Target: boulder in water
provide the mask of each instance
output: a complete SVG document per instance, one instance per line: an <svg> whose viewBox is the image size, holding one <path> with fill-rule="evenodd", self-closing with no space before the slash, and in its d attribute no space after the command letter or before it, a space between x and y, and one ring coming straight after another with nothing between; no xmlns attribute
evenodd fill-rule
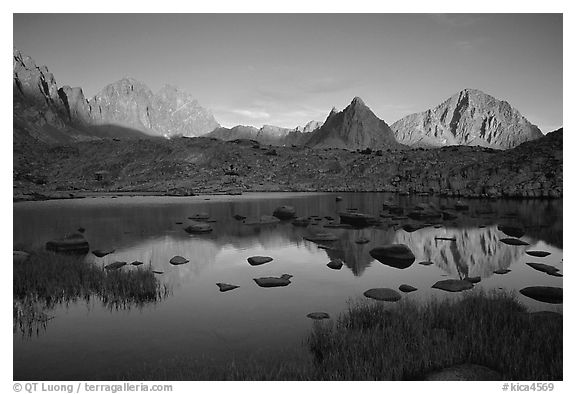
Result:
<svg viewBox="0 0 576 394"><path fill-rule="evenodd" d="M525 296L541 302L553 304L559 304L563 302L563 289L558 287L536 286L527 287L520 290L520 293Z"/></svg>
<svg viewBox="0 0 576 394"><path fill-rule="evenodd" d="M325 312L314 312L307 314L307 317L311 319L316 320L329 319L330 317L331 316L327 313Z"/></svg>
<svg viewBox="0 0 576 394"><path fill-rule="evenodd" d="M509 269L501 268L499 269L498 269L494 271L492 271L496 274L502 275L511 272L511 270Z"/></svg>
<svg viewBox="0 0 576 394"><path fill-rule="evenodd" d="M131 263L131 265L136 266L144 265L143 264L143 262L139 261L135 261Z"/></svg>
<svg viewBox="0 0 576 394"><path fill-rule="evenodd" d="M237 288L240 286L223 283L216 283L216 284L219 288L220 292L224 292L236 289Z"/></svg>
<svg viewBox="0 0 576 394"><path fill-rule="evenodd" d="M106 256L106 255L114 253L116 251L113 249L105 250L101 250L97 249L92 251L92 254L100 258Z"/></svg>
<svg viewBox="0 0 576 394"><path fill-rule="evenodd" d="M530 244L515 238L502 238L504 239L500 239L500 241L508 245L519 246L527 246Z"/></svg>
<svg viewBox="0 0 576 394"><path fill-rule="evenodd" d="M525 234L525 230L521 227L520 226L504 225L499 225L497 226L498 230L511 237L517 238L521 238Z"/></svg>
<svg viewBox="0 0 576 394"><path fill-rule="evenodd" d="M339 214L340 218L340 222L344 224L349 224L353 226L359 227L363 227L375 225L380 223L380 220L376 217L372 215L367 214L358 212L352 212L349 211L345 212L340 212Z"/></svg>
<svg viewBox="0 0 576 394"><path fill-rule="evenodd" d="M84 254L88 253L89 249L88 241L84 238L82 234L76 233L72 233L74 234L69 234L60 239L53 240L46 243L46 249L52 251L61 253L80 254Z"/></svg>
<svg viewBox="0 0 576 394"><path fill-rule="evenodd" d="M403 284L399 286L399 290L405 293L414 292L412 291L417 291L417 288L414 287L410 285L407 284Z"/></svg>
<svg viewBox="0 0 576 394"><path fill-rule="evenodd" d="M395 302L401 300L401 295L396 291L392 289L388 288L373 288L364 292L365 297L381 301Z"/></svg>
<svg viewBox="0 0 576 394"><path fill-rule="evenodd" d="M212 232L212 228L209 223L199 222L195 222L188 226L184 229L187 233L192 234L202 234Z"/></svg>
<svg viewBox="0 0 576 394"><path fill-rule="evenodd" d="M297 217L292 221L292 225L299 227L306 227L310 224L310 220L308 218L302 217Z"/></svg>
<svg viewBox="0 0 576 394"><path fill-rule="evenodd" d="M426 266L432 265L435 264L431 261L421 261L423 262L419 262L418 264Z"/></svg>
<svg viewBox="0 0 576 394"><path fill-rule="evenodd" d="M289 285L291 282L292 275L284 274L279 277L269 277L255 278L254 280L258 285L258 286L267 288L268 287L281 287Z"/></svg>
<svg viewBox="0 0 576 394"><path fill-rule="evenodd" d="M273 216L281 220L288 220L293 218L296 217L296 212L294 207L290 206L280 206L275 209L273 213Z"/></svg>
<svg viewBox="0 0 576 394"><path fill-rule="evenodd" d="M538 257L545 257L551 254L550 252L534 250L529 250L531 251L526 251L525 253L531 256Z"/></svg>
<svg viewBox="0 0 576 394"><path fill-rule="evenodd" d="M538 271L543 272L549 275L561 277L563 275L559 273L559 269L550 265L539 263L527 263L527 265Z"/></svg>
<svg viewBox="0 0 576 394"><path fill-rule="evenodd" d="M467 281L468 281L473 284L479 283L481 281L481 277L479 276L475 276L477 277L467 277L463 279Z"/></svg>
<svg viewBox="0 0 576 394"><path fill-rule="evenodd" d="M246 216L244 216L239 214L235 214L234 213L233 218L239 221L246 219Z"/></svg>
<svg viewBox="0 0 576 394"><path fill-rule="evenodd" d="M170 264L175 265L181 265L185 264L189 262L189 260L181 256L175 256L169 260Z"/></svg>
<svg viewBox="0 0 576 394"><path fill-rule="evenodd" d="M340 259L336 259L331 261L326 265L330 268L335 270L339 270L341 269L343 265L343 261Z"/></svg>
<svg viewBox="0 0 576 394"><path fill-rule="evenodd" d="M426 227L426 226L418 224L414 225L415 224L406 224L402 226L402 228L403 230L409 233L414 232L421 229Z"/></svg>
<svg viewBox="0 0 576 394"><path fill-rule="evenodd" d="M369 253L372 257L382 263L396 268L403 269L407 268L412 265L415 260L415 257L411 250L405 244L392 244L371 249Z"/></svg>
<svg viewBox="0 0 576 394"><path fill-rule="evenodd" d="M439 281L432 286L432 288L440 289L445 291L454 292L458 292L471 289L473 288L473 284L466 280L449 279L445 280Z"/></svg>
<svg viewBox="0 0 576 394"><path fill-rule="evenodd" d="M273 261L273 258L265 256L252 256L247 259L248 263L253 266L257 266L260 265Z"/></svg>

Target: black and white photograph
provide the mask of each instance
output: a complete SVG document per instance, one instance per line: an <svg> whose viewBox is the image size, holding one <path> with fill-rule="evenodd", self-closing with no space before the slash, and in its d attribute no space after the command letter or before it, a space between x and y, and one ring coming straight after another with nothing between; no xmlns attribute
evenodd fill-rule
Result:
<svg viewBox="0 0 576 394"><path fill-rule="evenodd" d="M12 249L13 324L10 390L33 393L24 382L43 382L48 392L90 392L65 382L334 381L490 381L491 392L559 390L570 371L564 368L563 315L563 77L564 12L466 13L331 12L329 7L320 12L159 12L12 12L13 95L11 144L3 153L12 178L12 203L6 202L6 218L12 216ZM460 382L460 392L473 386ZM370 390L386 390L386 382Z"/></svg>

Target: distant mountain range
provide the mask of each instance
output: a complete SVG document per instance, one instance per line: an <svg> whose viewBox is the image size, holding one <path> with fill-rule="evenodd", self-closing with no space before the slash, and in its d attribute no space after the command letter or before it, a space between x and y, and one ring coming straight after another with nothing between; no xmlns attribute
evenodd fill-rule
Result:
<svg viewBox="0 0 576 394"><path fill-rule="evenodd" d="M332 110L324 122L314 121L292 129L268 125L258 128L250 126L221 127L210 111L202 107L190 94L168 85L154 93L144 84L132 78L124 78L107 86L90 100L86 99L81 88L58 87L54 77L45 66L38 67L34 60L15 49L13 64L14 140L31 139L51 143L71 142L91 139L165 137L183 136L188 137L204 136L225 140L248 139L271 145L301 145L315 148L370 149L404 149L408 147L440 147L450 145L482 146L498 149L510 149L526 141L542 137L542 132L508 104L478 90L464 89L433 109L407 116L390 125L379 119L358 96L342 111Z"/></svg>

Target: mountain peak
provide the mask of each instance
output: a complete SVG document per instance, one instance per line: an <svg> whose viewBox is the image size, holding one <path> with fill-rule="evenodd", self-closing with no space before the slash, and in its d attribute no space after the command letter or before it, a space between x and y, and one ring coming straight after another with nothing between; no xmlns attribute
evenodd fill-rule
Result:
<svg viewBox="0 0 576 394"><path fill-rule="evenodd" d="M366 106L362 99L360 97L356 96L357 97L354 97L351 103L351 106Z"/></svg>

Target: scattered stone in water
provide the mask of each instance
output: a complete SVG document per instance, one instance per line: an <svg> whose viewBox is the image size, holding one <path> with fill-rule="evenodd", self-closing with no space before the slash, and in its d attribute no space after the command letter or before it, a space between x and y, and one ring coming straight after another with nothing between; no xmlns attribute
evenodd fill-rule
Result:
<svg viewBox="0 0 576 394"><path fill-rule="evenodd" d="M406 224L402 226L402 228L403 230L409 233L414 232L421 229L426 227L427 226L416 224L417 225L411 224Z"/></svg>
<svg viewBox="0 0 576 394"><path fill-rule="evenodd" d="M527 263L527 265L538 271L543 272L549 275L553 276L562 277L562 274L559 273L559 269L550 265L539 263Z"/></svg>
<svg viewBox="0 0 576 394"><path fill-rule="evenodd" d="M371 249L369 253L372 257L382 263L396 268L403 269L407 268L412 265L415 260L415 257L411 250L405 244L391 244L393 245L388 245Z"/></svg>
<svg viewBox="0 0 576 394"><path fill-rule="evenodd" d="M276 224L280 222L280 219L276 218L277 217L266 215L264 215L258 218L247 218L243 223L247 225L261 225Z"/></svg>
<svg viewBox="0 0 576 394"><path fill-rule="evenodd" d="M527 246L530 244L515 238L502 238L504 239L500 239L500 241L508 245L519 246Z"/></svg>
<svg viewBox="0 0 576 394"><path fill-rule="evenodd" d="M224 292L228 291L233 290L240 287L240 286L223 283L216 283L216 284L219 288L220 292Z"/></svg>
<svg viewBox="0 0 576 394"><path fill-rule="evenodd" d="M534 250L530 250L532 251L526 251L526 254L536 257L545 257L551 254L550 252Z"/></svg>
<svg viewBox="0 0 576 394"><path fill-rule="evenodd" d="M511 237L517 238L521 238L525 234L525 230L521 227L517 226L505 225L499 225L497 226L498 230Z"/></svg>
<svg viewBox="0 0 576 394"><path fill-rule="evenodd" d="M89 245L87 241L82 234L76 233L66 235L60 239L49 241L46 244L46 249L52 251L61 253L80 254L84 254L88 253L89 249Z"/></svg>
<svg viewBox="0 0 576 394"><path fill-rule="evenodd" d="M304 237L305 241L306 240L317 243L326 242L333 242L338 240L338 238L336 235L329 233L325 233L322 232L307 236Z"/></svg>
<svg viewBox="0 0 576 394"><path fill-rule="evenodd" d="M324 312L313 312L308 314L307 313L307 317L311 319L316 320L329 319L330 317L328 313Z"/></svg>
<svg viewBox="0 0 576 394"><path fill-rule="evenodd" d="M392 289L388 288L373 288L368 290L363 293L365 297L381 301L394 302L401 300L401 295L396 291Z"/></svg>
<svg viewBox="0 0 576 394"><path fill-rule="evenodd" d="M424 377L424 380L429 381L498 381L502 380L502 376L498 372L483 366L475 364L463 364L455 366L442 369L442 370L429 373Z"/></svg>
<svg viewBox="0 0 576 394"><path fill-rule="evenodd" d="M479 225L478 228L486 228L486 225Z"/></svg>
<svg viewBox="0 0 576 394"><path fill-rule="evenodd" d="M281 220L288 220L293 218L296 217L296 212L293 206L280 206L275 209L272 216L276 217Z"/></svg>
<svg viewBox="0 0 576 394"><path fill-rule="evenodd" d="M336 220L331 216L324 216L325 219L331 221Z"/></svg>
<svg viewBox="0 0 576 394"><path fill-rule="evenodd" d="M184 229L187 233L192 234L202 234L212 232L212 227L207 223L200 222L196 222L188 226Z"/></svg>
<svg viewBox="0 0 576 394"><path fill-rule="evenodd" d="M434 228L438 229L444 227L441 225L434 225Z"/></svg>
<svg viewBox="0 0 576 394"><path fill-rule="evenodd" d="M408 217L415 220L424 221L432 221L435 219L440 219L442 216L440 212L438 212L430 210L416 210L407 214Z"/></svg>
<svg viewBox="0 0 576 394"><path fill-rule="evenodd" d="M143 262L139 261L135 261L131 263L131 265L136 266L144 265L143 264Z"/></svg>
<svg viewBox="0 0 576 394"><path fill-rule="evenodd" d="M340 259L336 259L331 261L326 265L330 268L335 270L339 270L341 269L343 265L343 261Z"/></svg>
<svg viewBox="0 0 576 394"><path fill-rule="evenodd" d="M449 279L445 280L439 281L432 286L432 288L440 289L445 291L454 292L458 292L471 289L473 288L473 284L466 280Z"/></svg>
<svg viewBox="0 0 576 394"><path fill-rule="evenodd" d="M456 238L454 237L435 237L435 240L439 240L452 241L456 241Z"/></svg>
<svg viewBox="0 0 576 394"><path fill-rule="evenodd" d="M101 250L97 249L92 251L92 254L100 258L106 256L106 255L114 253L115 251L114 249L106 250Z"/></svg>
<svg viewBox="0 0 576 394"><path fill-rule="evenodd" d="M174 223L179 225L183 224L183 222L176 222Z"/></svg>
<svg viewBox="0 0 576 394"><path fill-rule="evenodd" d="M170 264L175 265L181 265L185 264L189 262L189 260L181 256L175 256L169 260Z"/></svg>
<svg viewBox="0 0 576 394"><path fill-rule="evenodd" d="M360 237L360 238L355 240L355 243L360 244L365 244L370 242L370 240L369 239L364 237Z"/></svg>
<svg viewBox="0 0 576 394"><path fill-rule="evenodd" d="M305 227L309 225L310 224L310 220L308 218L302 217L297 217L292 221L292 225L299 227Z"/></svg>
<svg viewBox="0 0 576 394"><path fill-rule="evenodd" d="M494 271L492 271L496 274L502 275L511 272L511 271L512 270L508 269L500 268L502 269L498 269Z"/></svg>
<svg viewBox="0 0 576 394"><path fill-rule="evenodd" d="M30 254L26 252L23 251L13 250L13 263L19 264L24 262L29 258Z"/></svg>
<svg viewBox="0 0 576 394"><path fill-rule="evenodd" d="M265 256L252 256L247 259L248 263L253 266L257 266L260 265L273 261L273 258Z"/></svg>
<svg viewBox="0 0 576 394"><path fill-rule="evenodd" d="M162 274L165 272L161 271L153 270L152 272L156 274Z"/></svg>
<svg viewBox="0 0 576 394"><path fill-rule="evenodd" d="M363 213L356 212L352 212L348 211L349 212L340 212L339 214L340 218L340 222L344 224L349 224L353 226L359 227L363 227L375 225L380 223L380 220L375 216Z"/></svg>
<svg viewBox="0 0 576 394"><path fill-rule="evenodd" d="M104 267L107 270L116 270L128 264L125 262L116 261L116 262L109 264Z"/></svg>
<svg viewBox="0 0 576 394"><path fill-rule="evenodd" d="M477 277L467 277L463 279L467 281L468 281L473 284L478 283L481 281L481 277L479 276L475 276Z"/></svg>
<svg viewBox="0 0 576 394"><path fill-rule="evenodd" d="M201 213L193 214L193 215L188 217L188 219L198 221L204 221L210 219L210 215L207 213L203 212Z"/></svg>
<svg viewBox="0 0 576 394"><path fill-rule="evenodd" d="M286 274L281 275L283 276L277 277L269 277L255 278L254 280L258 285L258 286L267 288L270 287L281 287L289 285L291 282L292 275Z"/></svg>
<svg viewBox="0 0 576 394"><path fill-rule="evenodd" d="M235 214L234 213L233 218L239 221L246 219L246 216L244 216L239 214Z"/></svg>
<svg viewBox="0 0 576 394"><path fill-rule="evenodd" d="M399 290L405 293L407 293L412 292L418 290L418 289L410 285L406 284L403 284L399 286Z"/></svg>
<svg viewBox="0 0 576 394"><path fill-rule="evenodd" d="M431 261L421 261L423 262L419 262L418 264L426 266L432 265L435 264Z"/></svg>
<svg viewBox="0 0 576 394"><path fill-rule="evenodd" d="M536 286L527 287L520 290L520 293L525 296L533 299L538 301L553 304L559 304L563 302L563 289L558 287Z"/></svg>

